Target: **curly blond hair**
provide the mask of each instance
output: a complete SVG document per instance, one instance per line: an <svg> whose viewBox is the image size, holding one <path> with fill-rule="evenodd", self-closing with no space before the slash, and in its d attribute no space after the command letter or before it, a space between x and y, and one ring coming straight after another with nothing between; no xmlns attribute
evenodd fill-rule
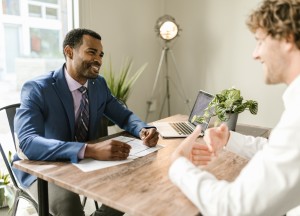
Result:
<svg viewBox="0 0 300 216"><path fill-rule="evenodd" d="M251 13L246 22L246 23L251 32L256 32L256 30L260 28L267 32L267 34L274 38L279 40L286 38L293 34L296 45L300 50L300 0L264 0L258 8Z"/></svg>

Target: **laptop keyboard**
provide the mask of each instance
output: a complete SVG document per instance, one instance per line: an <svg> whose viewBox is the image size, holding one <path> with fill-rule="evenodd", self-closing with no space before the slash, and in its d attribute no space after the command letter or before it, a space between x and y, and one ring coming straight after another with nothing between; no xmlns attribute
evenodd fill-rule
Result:
<svg viewBox="0 0 300 216"><path fill-rule="evenodd" d="M193 131L193 129L185 122L174 122L169 124L181 135L188 135L192 133Z"/></svg>

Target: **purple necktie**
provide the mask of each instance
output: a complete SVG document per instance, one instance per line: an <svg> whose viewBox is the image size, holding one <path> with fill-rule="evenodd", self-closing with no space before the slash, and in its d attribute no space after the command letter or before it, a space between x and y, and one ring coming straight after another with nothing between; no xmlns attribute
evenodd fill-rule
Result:
<svg viewBox="0 0 300 216"><path fill-rule="evenodd" d="M83 86L82 86L78 89L82 94L82 98L80 104L79 110L79 114L76 122L75 131L75 140L79 142L83 142L87 141L88 137L89 118L89 102L88 97L87 88Z"/></svg>

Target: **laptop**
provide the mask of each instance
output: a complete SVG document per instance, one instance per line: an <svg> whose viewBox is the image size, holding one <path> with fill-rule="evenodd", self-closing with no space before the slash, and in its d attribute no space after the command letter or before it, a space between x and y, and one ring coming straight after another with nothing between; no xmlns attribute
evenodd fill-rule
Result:
<svg viewBox="0 0 300 216"><path fill-rule="evenodd" d="M154 122L153 124L157 129L160 135L164 138L177 138L186 137L191 134L199 123L195 122L192 122L193 116L196 115L203 115L204 111L208 106L208 104L213 100L214 96L204 91L200 90L195 101L193 108L189 116L189 117L188 121L180 122ZM201 125L202 131L200 135L201 136L203 136L205 131L208 126L208 123L203 123ZM207 119L207 122L209 122L210 119Z"/></svg>

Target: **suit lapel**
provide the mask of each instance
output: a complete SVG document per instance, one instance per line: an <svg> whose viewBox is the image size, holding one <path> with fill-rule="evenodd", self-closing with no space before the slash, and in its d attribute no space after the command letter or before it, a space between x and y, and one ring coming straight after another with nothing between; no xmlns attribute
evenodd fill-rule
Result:
<svg viewBox="0 0 300 216"><path fill-rule="evenodd" d="M73 98L66 81L64 74L64 67L66 65L63 65L63 67L58 70L55 71L53 77L55 81L55 82L52 83L55 90L63 105L64 109L65 112L68 117L71 133L72 140L74 138L75 134L75 120L74 111Z"/></svg>

